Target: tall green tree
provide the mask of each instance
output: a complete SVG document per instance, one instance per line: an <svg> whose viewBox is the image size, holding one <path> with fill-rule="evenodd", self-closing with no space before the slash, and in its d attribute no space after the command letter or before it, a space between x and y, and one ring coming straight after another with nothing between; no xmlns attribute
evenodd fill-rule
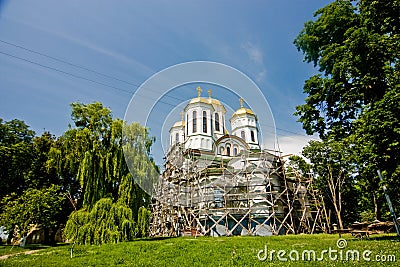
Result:
<svg viewBox="0 0 400 267"><path fill-rule="evenodd" d="M400 174L399 170L400 160L397 153L400 149L398 131L399 127L398 114L398 99L400 79L400 24L399 20L400 8L400 0L387 1L361 0L357 1L337 0L314 12L315 20L306 22L303 29L294 42L299 51L303 52L305 61L314 64L320 73L309 78L305 83L303 89L307 96L303 105L297 106L295 115L299 116L299 120L308 134L318 133L324 141L331 139L340 140L346 139L349 144L345 149L347 154L352 155L346 159L357 167L354 183L359 193L358 206L361 211L374 213L374 217L380 219L385 213L385 202L376 172L378 168L383 171L385 182L392 191L389 192L396 203L399 196L397 191Z"/></svg>
<svg viewBox="0 0 400 267"><path fill-rule="evenodd" d="M138 232L142 235L147 234L148 220L150 215L147 209L150 201L149 195L138 185L137 181L144 182L147 190L152 189L153 183L158 176L158 170L149 154L154 138L148 136L148 130L137 123L126 125L119 119L112 119L111 110L97 102L92 104L73 103L71 115L74 123L61 137L56 139L47 131L41 136L36 136L23 121L15 120L4 122L0 118L0 225L4 225L10 233L16 228L22 237L29 231L31 225L42 227L45 231L67 221L67 231L70 238L82 243L93 243L116 242L132 239ZM74 234L82 227L84 235ZM136 220L140 220L140 227L136 228ZM101 222L107 214L107 223ZM67 219L73 209L73 213Z"/></svg>
<svg viewBox="0 0 400 267"><path fill-rule="evenodd" d="M359 173L358 177L359 183L364 186L364 190L371 193L372 197L366 198L373 201L371 208L374 214L376 219L382 219L383 216L388 220L388 210L383 214L380 209L387 204L382 193L374 192L382 186L376 173L378 169L382 170L388 189L390 195L396 211L400 212L398 208L400 205L400 193L398 189L400 186L400 129L400 83L396 88L386 93L384 97L375 103L373 108L369 107L364 110L359 119L354 122L355 130L351 138L354 144L353 148L356 152L354 158L359 167Z"/></svg>
<svg viewBox="0 0 400 267"><path fill-rule="evenodd" d="M108 242L117 242L131 240L140 229L141 234L147 234L146 221L150 215L143 211L148 206L150 201L149 196L139 186L137 181L151 181L150 177L159 177L153 161L149 156L154 138L149 137L147 129L137 123L125 124L119 119L112 119L111 111L98 103L85 104L79 103L72 103L72 116L75 126L66 131L63 136L58 139L50 152L51 156L49 165L54 166L61 177L64 176L66 180L78 182L79 191L71 192L70 198L76 209L69 217L65 232L68 238L79 243L98 244ZM138 230L135 223L140 218L142 227Z"/></svg>
<svg viewBox="0 0 400 267"><path fill-rule="evenodd" d="M33 138L35 134L24 122L16 119L9 121L3 121L0 117L0 198L12 193L22 193L27 187L25 179L29 171L34 157L33 148Z"/></svg>
<svg viewBox="0 0 400 267"><path fill-rule="evenodd" d="M122 133L123 137L122 142L122 147L124 154L124 158L123 160L129 170L122 178L118 193L118 198L131 207L135 215L135 219L138 219L137 215L141 206L148 208L150 201L150 196L145 192L152 192L159 176L159 171L153 160L149 155L151 146L155 139L154 137L149 137L148 129L142 126L138 123L133 123L131 124L124 124Z"/></svg>
<svg viewBox="0 0 400 267"><path fill-rule="evenodd" d="M306 161L303 157L296 155L292 155L294 156L290 156L289 159L287 169L288 172L297 172L303 177L307 177L311 172L311 165L308 163Z"/></svg>
<svg viewBox="0 0 400 267"><path fill-rule="evenodd" d="M308 134L318 133L322 138L331 133L338 138L342 137L351 132L353 122L367 105L382 99L386 92L392 90L399 82L399 37L398 16L400 9L400 1L374 1L364 0L358 1L338 0L315 12L316 21L306 22L303 29L294 42L297 48L304 53L305 61L312 63L319 68L320 74L314 75L304 83L304 91L307 95L304 105L298 106L295 114L299 116L304 128Z"/></svg>
<svg viewBox="0 0 400 267"><path fill-rule="evenodd" d="M33 156L31 164L25 178L26 185L30 188L40 189L44 187L48 187L53 184L60 185L60 181L57 177L56 169L48 166L49 154L50 150L53 145L55 141L55 137L48 132L44 132L41 136L35 136L33 139L32 148L32 152Z"/></svg>
<svg viewBox="0 0 400 267"><path fill-rule="evenodd" d="M121 141L122 121L118 120L113 121L110 109L106 108L99 102L89 104L75 103L71 104L72 110L72 118L76 127L68 129L58 141L50 152L51 156L49 163L56 168L61 179L66 181L71 187L66 190L71 190L71 195L80 201L79 205L92 207L98 200L106 196L113 197L117 197L118 187L122 173L126 170L121 159L122 154ZM76 184L80 185L77 191Z"/></svg>
<svg viewBox="0 0 400 267"><path fill-rule="evenodd" d="M309 159L311 163L311 168L314 174L315 186L322 192L325 202L335 215L337 223L342 230L344 225L354 221L359 215L351 208L358 204L357 202L353 180L355 171L356 171L355 166L351 164L348 158L350 156L345 148L347 145L346 143L337 141L330 139L331 140L319 141L310 141L308 145L303 150L303 155Z"/></svg>

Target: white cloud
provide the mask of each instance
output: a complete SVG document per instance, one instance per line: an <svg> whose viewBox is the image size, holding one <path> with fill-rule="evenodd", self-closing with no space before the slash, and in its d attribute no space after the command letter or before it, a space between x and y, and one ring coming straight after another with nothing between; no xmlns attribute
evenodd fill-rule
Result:
<svg viewBox="0 0 400 267"><path fill-rule="evenodd" d="M245 50L249 57L254 63L262 65L263 63L263 54L262 52L257 46L250 42L246 42L248 43L242 44L242 48Z"/></svg>
<svg viewBox="0 0 400 267"><path fill-rule="evenodd" d="M303 147L307 145L310 140L318 140L318 136L309 136L294 135L290 136L286 136L278 137L278 141L279 147L282 152L282 155L286 155L290 154L297 155L301 155L301 154Z"/></svg>
<svg viewBox="0 0 400 267"><path fill-rule="evenodd" d="M258 46L253 43L249 41L247 42L242 44L241 47L246 53L251 62L254 64L255 71L256 73L255 78L256 82L261 83L265 78L267 73L266 69L264 65L264 56L262 51Z"/></svg>
<svg viewBox="0 0 400 267"><path fill-rule="evenodd" d="M267 70L263 69L257 74L256 79L256 81L259 83L264 80L264 79L266 75L266 71Z"/></svg>

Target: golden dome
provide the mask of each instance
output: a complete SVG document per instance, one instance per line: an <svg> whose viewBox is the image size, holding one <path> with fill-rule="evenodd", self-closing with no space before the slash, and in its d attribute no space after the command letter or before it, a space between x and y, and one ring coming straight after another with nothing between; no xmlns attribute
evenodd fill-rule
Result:
<svg viewBox="0 0 400 267"><path fill-rule="evenodd" d="M222 105L219 100L211 98L208 100L211 101L212 104L222 106Z"/></svg>
<svg viewBox="0 0 400 267"><path fill-rule="evenodd" d="M185 123L183 122L185 121L178 121L176 122L175 122L173 126L171 128L179 127L183 127Z"/></svg>
<svg viewBox="0 0 400 267"><path fill-rule="evenodd" d="M209 97L207 98L200 97L202 90L199 85L196 89L198 93L198 97L191 99L189 103L190 104L200 103L209 104L220 107L222 107L224 111L225 109L224 107L219 100L212 98L212 91L208 89L208 93Z"/></svg>
<svg viewBox="0 0 400 267"><path fill-rule="evenodd" d="M244 101L241 97L239 100L241 105L241 108L240 108L234 112L231 118L231 119L235 117L235 116L246 115L251 115L256 117L255 113L250 109L244 107Z"/></svg>
<svg viewBox="0 0 400 267"><path fill-rule="evenodd" d="M222 105L219 100L211 98L206 98L199 97L191 99L189 103L192 104L197 103L214 104L212 105L222 106Z"/></svg>
<svg viewBox="0 0 400 267"><path fill-rule="evenodd" d="M210 104L209 100L201 97L196 97L198 98L194 98L190 100L189 104L200 103Z"/></svg>
<svg viewBox="0 0 400 267"><path fill-rule="evenodd" d="M233 113L232 117L246 114L255 116L255 113L251 110L247 108L241 108L239 109Z"/></svg>

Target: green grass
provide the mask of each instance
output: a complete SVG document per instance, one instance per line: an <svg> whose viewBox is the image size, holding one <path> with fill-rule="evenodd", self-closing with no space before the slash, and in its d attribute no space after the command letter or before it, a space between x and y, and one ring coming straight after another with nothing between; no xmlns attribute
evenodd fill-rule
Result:
<svg viewBox="0 0 400 267"><path fill-rule="evenodd" d="M338 260L332 262L326 253L324 262L316 261L290 261L285 262L279 261L275 252L272 262L269 258L261 262L257 257L257 253L267 245L269 250L284 250L288 253L292 250L297 250L300 254L304 250L315 250L318 258L323 249L338 249L336 243L338 235L315 235L277 236L267 237L222 237L218 238L208 237L192 238L194 237L156 239L149 240L143 239L131 242L98 246L92 245L81 245L75 247L74 256L70 259L70 245L47 248L30 255L18 255L0 261L0 266L134 266L268 266L272 265L277 266L382 266L381 262L352 261ZM359 240L348 235L342 235L347 241L347 247L341 251L357 250L361 253L365 250L373 251L370 257L373 261L376 254L395 255L397 262L385 262L384 266L398 266L400 261L400 243L394 235L375 235L368 239Z"/></svg>
<svg viewBox="0 0 400 267"><path fill-rule="evenodd" d="M23 248L21 248L18 246L4 245L0 245L0 256L10 254L21 252L27 250Z"/></svg>
<svg viewBox="0 0 400 267"><path fill-rule="evenodd" d="M32 245L27 245L27 246L23 248L18 245L13 246L11 245L0 245L0 256L6 255L19 253L32 250L36 250L40 249L49 248L49 246L46 246L38 244L30 244Z"/></svg>

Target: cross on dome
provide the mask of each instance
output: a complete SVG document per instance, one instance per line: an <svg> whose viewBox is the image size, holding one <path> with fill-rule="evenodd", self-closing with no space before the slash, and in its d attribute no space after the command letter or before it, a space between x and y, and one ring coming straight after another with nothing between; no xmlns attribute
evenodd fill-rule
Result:
<svg viewBox="0 0 400 267"><path fill-rule="evenodd" d="M239 101L242 109L244 106L244 102L243 98L240 98Z"/></svg>
<svg viewBox="0 0 400 267"><path fill-rule="evenodd" d="M202 90L200 86L199 85L196 89L198 93L198 97L200 98Z"/></svg>

